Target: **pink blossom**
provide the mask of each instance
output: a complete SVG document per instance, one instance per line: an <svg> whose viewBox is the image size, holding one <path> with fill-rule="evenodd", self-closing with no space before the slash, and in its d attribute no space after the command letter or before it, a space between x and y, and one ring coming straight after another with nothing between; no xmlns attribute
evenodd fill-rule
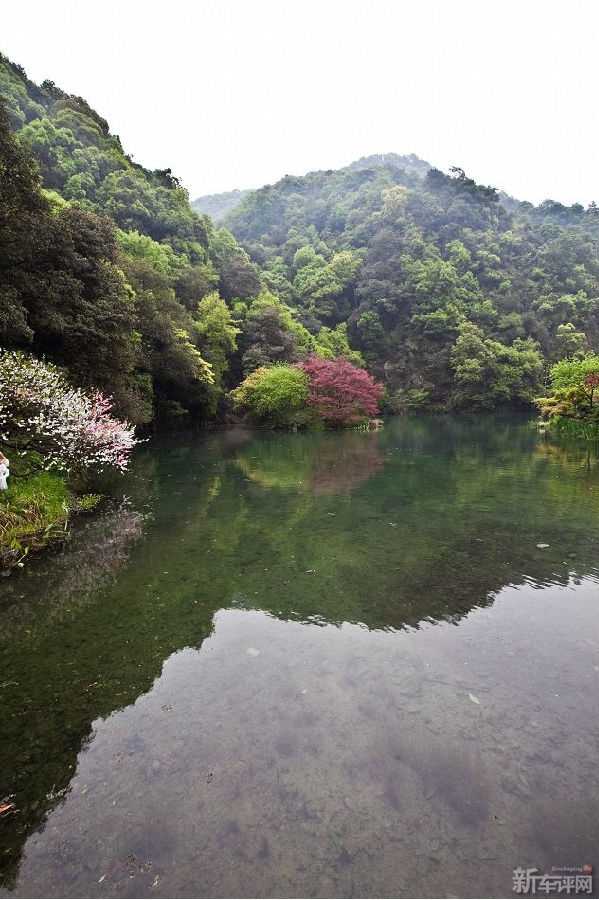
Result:
<svg viewBox="0 0 599 900"><path fill-rule="evenodd" d="M54 366L19 352L0 350L0 435L5 435L5 440L22 440L24 446L37 450L45 456L47 466L63 469L80 468L93 468L97 470L112 466L122 470L126 468L130 452L135 445L134 428L128 423L119 421L111 415L112 405L110 399L97 392L90 396L80 389L72 388L60 370Z"/></svg>

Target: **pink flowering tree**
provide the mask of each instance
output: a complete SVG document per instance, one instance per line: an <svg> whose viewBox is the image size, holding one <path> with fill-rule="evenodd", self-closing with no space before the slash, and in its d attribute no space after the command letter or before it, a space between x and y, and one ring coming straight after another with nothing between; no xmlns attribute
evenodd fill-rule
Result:
<svg viewBox="0 0 599 900"><path fill-rule="evenodd" d="M91 469L99 471L112 466L122 470L126 468L130 452L135 445L134 427L111 416L112 403L100 393L89 394L70 386L61 371L54 366L19 352L0 350L0 440L13 447L36 451L43 455L46 467L69 471Z"/></svg>
<svg viewBox="0 0 599 900"><path fill-rule="evenodd" d="M309 378L309 405L315 407L319 415L324 421L334 425L344 425L355 424L376 416L378 412L378 404L383 390L382 385L376 382L369 373L353 364L344 358L330 360L316 356L312 356L299 365Z"/></svg>

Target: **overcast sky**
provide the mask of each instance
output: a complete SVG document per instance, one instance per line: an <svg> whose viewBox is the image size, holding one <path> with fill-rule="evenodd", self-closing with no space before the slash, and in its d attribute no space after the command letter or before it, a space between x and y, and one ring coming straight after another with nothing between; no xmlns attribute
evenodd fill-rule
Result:
<svg viewBox="0 0 599 900"><path fill-rule="evenodd" d="M148 168L172 168L192 196L272 183L285 175L338 167L371 153L415 153L444 171L457 164L476 180L537 204L548 197L565 203L599 201L599 0L293 0L171 0L167 2L60 0L0 0L0 49L38 82L48 77L67 92L83 96L120 136L126 152Z"/></svg>

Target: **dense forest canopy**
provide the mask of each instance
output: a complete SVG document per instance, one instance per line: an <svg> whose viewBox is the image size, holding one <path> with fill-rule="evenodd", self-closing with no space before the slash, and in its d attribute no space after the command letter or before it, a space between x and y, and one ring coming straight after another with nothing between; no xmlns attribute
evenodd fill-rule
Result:
<svg viewBox="0 0 599 900"><path fill-rule="evenodd" d="M248 195L225 219L225 223L260 267L269 286L299 311L305 324L321 323L331 327L347 323L349 341L379 378L383 379L396 406L416 406L432 402L457 406L493 406L500 402L527 403L534 396L548 364L573 353L599 349L599 264L597 256L598 207L565 207L549 201L536 208L501 197L495 188L479 186L458 168L449 175L430 168L425 177L413 168L402 169L384 160L367 168L314 173L302 178L288 178Z"/></svg>
<svg viewBox="0 0 599 900"><path fill-rule="evenodd" d="M187 423L212 418L224 391L222 377L229 364L222 361L223 346L230 355L237 350L228 302L247 301L262 291L258 269L228 232L215 228L210 220L190 209L188 194L169 170L149 171L125 154L118 137L110 134L107 123L81 98L66 94L48 80L39 87L28 80L23 70L0 56L0 227L1 253L0 310L2 318L1 345L30 351L68 369L71 379L83 386L97 386L114 396L117 411L136 423Z"/></svg>
<svg viewBox="0 0 599 900"><path fill-rule="evenodd" d="M505 403L528 404L540 392L550 366L560 359L599 350L599 263L597 255L599 208L546 202L535 208L475 182L459 168L446 175L413 155L387 154L364 158L341 170L286 177L275 185L208 198L225 228L191 208L187 192L169 169L149 171L126 154L105 120L80 97L66 94L50 81L36 86L19 66L0 56L0 344L7 349L25 350L65 368L76 385L99 388L113 396L116 411L135 423L186 424L225 417L234 409L230 392L260 367L297 364L311 357L342 358L366 367L386 388L384 403L389 411L428 406L479 408Z"/></svg>

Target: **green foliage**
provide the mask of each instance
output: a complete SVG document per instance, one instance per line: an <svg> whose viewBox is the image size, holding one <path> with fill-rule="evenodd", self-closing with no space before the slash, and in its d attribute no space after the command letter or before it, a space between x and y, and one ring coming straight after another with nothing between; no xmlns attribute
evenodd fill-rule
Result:
<svg viewBox="0 0 599 900"><path fill-rule="evenodd" d="M210 258L219 276L219 289L221 294L228 302L237 299L245 300L259 293L261 286L257 267L228 231L220 229L210 235L209 252Z"/></svg>
<svg viewBox="0 0 599 900"><path fill-rule="evenodd" d="M485 338L481 329L471 323L463 323L451 353L451 360L455 375L455 401L457 406L469 406L477 408L487 408L500 404L526 404L532 401L538 388L543 365L541 357L535 344L531 339L518 339L510 346Z"/></svg>
<svg viewBox="0 0 599 900"><path fill-rule="evenodd" d="M145 418L132 376L136 359L134 308L126 289L122 273L117 265L117 248L113 225L109 220L79 208L67 207L57 215L51 217L47 224L49 241L44 255L40 255L28 272L35 277L35 293L28 301L28 322L34 333L31 345L36 355L43 355L59 365L67 366L75 383L87 387L98 386L115 398L118 411L139 421Z"/></svg>
<svg viewBox="0 0 599 900"><path fill-rule="evenodd" d="M151 171L132 161L104 119L81 98L64 93L51 82L33 85L22 70L0 55L0 90L7 106L0 125L0 319L4 346L30 348L67 368L77 383L97 385L114 395L118 412L135 422L199 422L218 414L223 393L255 368L276 362L293 363L314 354L366 363L402 410L412 405L490 407L500 403L529 403L537 392L540 366L599 349L599 260L597 254L598 207L566 206L548 200L536 208L477 184L457 167L448 176L413 156L382 155L365 158L344 169L287 178L257 191L207 198L230 229L217 227L190 208L188 194L169 169Z"/></svg>
<svg viewBox="0 0 599 900"><path fill-rule="evenodd" d="M119 246L124 253L135 259L145 259L150 262L153 267L164 275L172 275L177 273L181 266L181 260L170 245L158 243L146 234L141 234L137 231L125 232L117 228L117 238Z"/></svg>
<svg viewBox="0 0 599 900"><path fill-rule="evenodd" d="M236 410L246 410L254 420L273 427L287 427L307 424L312 418L311 412L305 409L308 396L308 377L300 368L284 364L268 367L263 366L253 371L231 394Z"/></svg>
<svg viewBox="0 0 599 900"><path fill-rule="evenodd" d="M569 415L563 415L553 414L550 418L550 423L553 433L560 438L578 440L586 442L596 442L599 435L599 420L596 409L594 414L584 418L573 418Z"/></svg>
<svg viewBox="0 0 599 900"><path fill-rule="evenodd" d="M587 349L599 350L599 263L596 246L597 216L593 208L532 207L500 198L496 189L478 185L458 167L450 174L389 166L385 157L375 158L337 172L312 173L304 178L288 178L246 196L225 220L253 258L263 264L265 281L291 304L328 328L346 322L349 347L360 352L372 371L386 382L391 396L426 398L433 405L493 406L498 403L529 403L538 389L539 366ZM460 329L471 324L477 340Z"/></svg>
<svg viewBox="0 0 599 900"><path fill-rule="evenodd" d="M551 389L556 390L572 387L583 387L588 375L599 375L599 355L593 353L576 358L570 358L562 359L551 367L550 374Z"/></svg>
<svg viewBox="0 0 599 900"><path fill-rule="evenodd" d="M97 508L101 504L103 499L102 495L94 493L87 493L77 498L76 503L77 512L89 512Z"/></svg>
<svg viewBox="0 0 599 900"><path fill-rule="evenodd" d="M28 466L27 456L23 456L13 466L7 490L0 492L0 560L3 565L22 565L24 558L30 550L42 546L53 537L63 536L68 514L72 503L72 496L63 478L56 474L47 472L38 472L29 477L20 475Z"/></svg>
<svg viewBox="0 0 599 900"><path fill-rule="evenodd" d="M30 96L27 81L22 71L0 53L0 94L4 99L11 127L16 130L32 119L37 118L44 115L44 107Z"/></svg>
<svg viewBox="0 0 599 900"><path fill-rule="evenodd" d="M588 441L599 437L599 356L594 353L583 356L562 359L552 366L549 375L552 392L550 396L537 398L535 402L543 420L548 422L553 430L560 436L578 438Z"/></svg>
<svg viewBox="0 0 599 900"><path fill-rule="evenodd" d="M186 309L192 313L196 311L198 302L208 294L215 290L219 278L210 261L183 267L175 281L174 286L177 299Z"/></svg>
<svg viewBox="0 0 599 900"><path fill-rule="evenodd" d="M570 321L566 324L562 324L557 327L556 338L556 351L562 356L574 356L574 354L583 352L586 346L586 336L584 332L579 332Z"/></svg>
<svg viewBox="0 0 599 900"><path fill-rule="evenodd" d="M348 331L346 322L341 322L333 329L324 326L317 332L315 343L315 350L318 354L330 359L341 357L345 357L358 366L364 366L364 359L362 355L359 351L351 349L348 342Z"/></svg>
<svg viewBox="0 0 599 900"><path fill-rule="evenodd" d="M213 292L203 298L198 305L198 313L195 327L202 336L206 347L205 355L211 364L215 378L221 378L227 367L227 354L234 352L236 348L236 336L241 331L232 322L231 312L217 292Z"/></svg>
<svg viewBox="0 0 599 900"><path fill-rule="evenodd" d="M143 383L150 395L153 415L161 424L188 423L193 419L205 418L209 404L209 388L214 382L212 367L199 350L200 337L191 314L177 301L171 279L154 267L149 260L127 257L122 261L124 273L134 295L135 322L138 339L137 350L138 354L137 371L146 379Z"/></svg>
<svg viewBox="0 0 599 900"><path fill-rule="evenodd" d="M246 373L272 363L295 362L299 359L298 340L296 332L286 325L280 309L277 304L264 307L251 308L244 323L242 339L243 358L243 368Z"/></svg>
<svg viewBox="0 0 599 900"><path fill-rule="evenodd" d="M130 169L125 171L110 172L103 181L97 192L97 200L103 210L109 215L125 230L138 230L158 241L177 238L183 241L205 241L205 229L202 223L187 205L188 197L184 189L178 187L156 184L157 179L149 173Z"/></svg>
<svg viewBox="0 0 599 900"><path fill-rule="evenodd" d="M194 325L200 337L200 346L202 354L211 367L214 382L210 391L209 410L212 415L216 413L219 400L223 392L223 378L229 366L229 359L235 352L237 348L237 336L240 332L239 328L234 325L230 311L224 300L219 296L218 292L212 292L201 299L198 305L197 315Z"/></svg>
<svg viewBox="0 0 599 900"><path fill-rule="evenodd" d="M0 56L0 85L6 89L10 120L19 133L13 137L5 113L0 124L0 321L2 346L27 349L67 368L72 381L83 386L97 386L114 397L117 412L137 423L162 423L201 421L214 415L221 390L220 381L236 351L222 317L197 305L217 289L224 296L254 297L261 289L257 268L225 229L215 233L209 221L190 210L187 193L169 170L151 172L127 158L117 137L110 135L108 124L81 98L68 95L49 82L39 87L28 81L23 71Z"/></svg>
<svg viewBox="0 0 599 900"><path fill-rule="evenodd" d="M313 337L305 326L299 320L297 311L287 304L283 302L275 295L263 290L259 295L251 299L248 312L248 318L257 317L266 309L275 309L284 330L294 335L299 349L306 354L315 346Z"/></svg>

